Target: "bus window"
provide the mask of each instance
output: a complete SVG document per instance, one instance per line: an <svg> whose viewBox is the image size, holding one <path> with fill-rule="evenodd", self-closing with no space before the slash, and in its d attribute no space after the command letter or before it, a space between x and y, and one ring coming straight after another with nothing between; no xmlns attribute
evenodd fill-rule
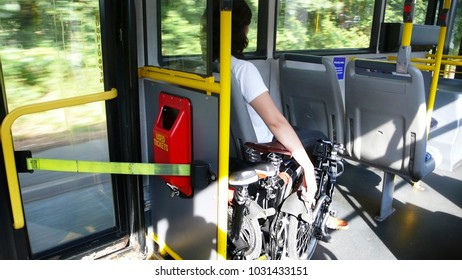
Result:
<svg viewBox="0 0 462 280"><path fill-rule="evenodd" d="M303 50L348 49L355 48L353 49L369 48L371 39L372 21L374 10L374 0L360 0L352 2L346 2L339 0L324 1L290 0L280 0L278 4L276 44L276 51Z"/></svg>
<svg viewBox="0 0 462 280"><path fill-rule="evenodd" d="M257 33L258 27L257 29L258 23L258 0L247 0L247 2L252 11L252 20L250 25L248 34L249 44L245 50L245 52L253 52L257 51Z"/></svg>
<svg viewBox="0 0 462 280"><path fill-rule="evenodd" d="M187 0L172 1L160 0L160 16L156 25L160 27L160 39L158 42L158 58L160 66L176 70L195 73L202 75L208 75L207 67L206 42L207 38L203 35L211 35L201 32L203 24L202 20L208 0L195 1ZM258 1L259 0L247 0L253 12L253 17L248 36L249 40L249 45L245 52L255 52L257 48ZM147 26L148 37L151 32L151 27ZM150 65L155 65L152 59L147 63Z"/></svg>
<svg viewBox="0 0 462 280"><path fill-rule="evenodd" d="M160 14L158 26L160 26L159 55L159 61L161 65L172 69L190 72L198 72L198 74L207 74L207 65L206 56L202 57L201 38L201 20L206 7L207 0L195 1L188 0L178 1L161 0L159 6Z"/></svg>
<svg viewBox="0 0 462 280"><path fill-rule="evenodd" d="M461 4L457 6L457 9L455 13L452 13L455 15L454 24L452 31L452 34L450 34L449 43L449 54L454 55L461 55L462 53L461 47L462 43L461 39L462 39L462 2L458 2Z"/></svg>
<svg viewBox="0 0 462 280"><path fill-rule="evenodd" d="M391 23L403 23L403 14L404 0L386 0L386 7L385 11L384 22ZM428 0L420 0L415 2L414 15L413 24L425 24L427 6L428 4Z"/></svg>

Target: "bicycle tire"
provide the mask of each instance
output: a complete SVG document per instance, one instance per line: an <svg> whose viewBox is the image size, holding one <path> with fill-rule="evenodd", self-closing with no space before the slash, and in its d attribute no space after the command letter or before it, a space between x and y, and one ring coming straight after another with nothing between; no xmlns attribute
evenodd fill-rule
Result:
<svg viewBox="0 0 462 280"><path fill-rule="evenodd" d="M257 219L253 219L248 215L244 215L242 223L243 223L241 229L240 234L240 238L247 242L249 248L245 251L239 256L230 256L231 259L237 259L252 260L257 259L260 257L262 249L262 234L259 223ZM228 225L228 229L232 228L233 209L230 205L228 208L228 219L229 223Z"/></svg>
<svg viewBox="0 0 462 280"><path fill-rule="evenodd" d="M308 223L290 214L287 235L287 251L289 259L302 260L306 260L310 259L314 253L318 243L318 239L316 237L314 232L314 228Z"/></svg>

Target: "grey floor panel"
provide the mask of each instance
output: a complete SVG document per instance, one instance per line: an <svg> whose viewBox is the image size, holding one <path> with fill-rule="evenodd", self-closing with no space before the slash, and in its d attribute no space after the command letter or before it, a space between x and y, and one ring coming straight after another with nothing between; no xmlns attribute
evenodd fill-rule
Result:
<svg viewBox="0 0 462 280"><path fill-rule="evenodd" d="M415 188L404 179L397 177L395 181L395 189L393 205L395 211L385 220L381 222L374 219L379 210L381 196L382 172L378 170L359 165L353 162L347 161L345 173L339 178L334 200L334 208L338 212L337 216L349 221L350 226L348 230L336 231L332 232L333 240L330 244L320 242L313 258L319 260L327 259L350 260L443 260L462 259L462 239L460 235L462 231L462 166L451 172L436 170L420 182L421 189Z"/></svg>

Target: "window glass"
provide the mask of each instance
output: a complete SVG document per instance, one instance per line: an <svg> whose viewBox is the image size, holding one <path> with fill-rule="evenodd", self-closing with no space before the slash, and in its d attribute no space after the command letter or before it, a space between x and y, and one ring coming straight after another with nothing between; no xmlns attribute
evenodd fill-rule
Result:
<svg viewBox="0 0 462 280"><path fill-rule="evenodd" d="M160 49L160 61L161 65L172 69L201 74L206 74L207 68L206 55L202 55L203 48L206 44L204 44L204 34L201 34L202 24L202 19L206 6L207 0L180 0L176 1L166 0L160 0Z"/></svg>
<svg viewBox="0 0 462 280"><path fill-rule="evenodd" d="M160 7L161 14L160 21L160 62L161 66L177 70L196 73L203 75L207 75L206 34L202 33L203 17L208 0L195 1L197 0L180 0L176 1L164 0L160 0ZM251 8L253 15L248 35L249 44L245 52L254 52L257 48L258 5L258 0L246 0Z"/></svg>
<svg viewBox="0 0 462 280"><path fill-rule="evenodd" d="M462 34L462 2L459 1L458 5L457 6L457 11L454 13L455 17L454 22L454 26L452 32L452 34L450 34L449 43L449 54L456 55L460 54L461 52L460 48L461 44Z"/></svg>
<svg viewBox="0 0 462 280"><path fill-rule="evenodd" d="M0 55L8 108L9 112L21 106L90 94L104 91L103 69L99 7L99 0L78 1L66 0L57 1L35 0L24 0L20 1L3 1L0 5ZM31 173L20 173L19 178L28 236L32 255L77 243L89 236L99 234L116 226L114 199L111 177L107 174L90 174L42 171L35 171ZM109 161L105 106L105 102L95 102L81 106L75 106L22 116L15 121L12 128L15 150L30 150L34 158L47 158L104 161Z"/></svg>
<svg viewBox="0 0 462 280"><path fill-rule="evenodd" d="M258 20L258 1L260 0L246 0L249 5L252 11L252 19L251 23L249 27L248 37L249 41L248 47L246 48L245 52L255 52L257 49L257 40Z"/></svg>
<svg viewBox="0 0 462 280"><path fill-rule="evenodd" d="M389 23L403 23L403 16L404 0L387 0L385 13L384 22ZM428 0L420 0L416 2L414 9L414 15L413 24L425 24L426 13L428 2Z"/></svg>
<svg viewBox="0 0 462 280"><path fill-rule="evenodd" d="M459 1L456 12L454 13L455 17L454 21L454 26L452 30L452 34L448 34L449 38L447 38L449 43L449 48L448 55L458 55L462 55L462 50L460 49L462 45L462 2ZM462 76L462 66L446 65L450 77L456 77L461 80ZM457 61L462 62L462 58Z"/></svg>
<svg viewBox="0 0 462 280"><path fill-rule="evenodd" d="M368 48L370 44L372 21L374 10L374 0L363 0L343 1L339 0L321 1L293 0L281 0L278 5L276 47L276 51L297 50L343 49L348 48Z"/></svg>

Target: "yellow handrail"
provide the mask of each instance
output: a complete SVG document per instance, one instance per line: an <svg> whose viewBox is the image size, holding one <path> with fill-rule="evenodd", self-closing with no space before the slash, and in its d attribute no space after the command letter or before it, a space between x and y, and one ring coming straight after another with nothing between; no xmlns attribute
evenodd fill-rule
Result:
<svg viewBox="0 0 462 280"><path fill-rule="evenodd" d="M435 63L435 59L431 58L411 58L410 60L411 62L415 62L414 66L421 70L425 70L434 71L436 70L434 65ZM450 59L442 59L441 62L442 65L447 65L462 66L462 61L458 61ZM387 56L387 60L396 60L398 56L394 56L390 55L391 56ZM424 65L426 64L433 64L431 65ZM442 72L444 71L439 71Z"/></svg>
<svg viewBox="0 0 462 280"><path fill-rule="evenodd" d="M443 60L444 59L447 59L462 60L462 56L460 55L451 55L446 54L442 55ZM427 54L424 56L433 58L437 55L433 54Z"/></svg>
<svg viewBox="0 0 462 280"><path fill-rule="evenodd" d="M413 28L413 23L411 22L404 22L403 26L402 41L402 46L406 47L411 45L412 32Z"/></svg>
<svg viewBox="0 0 462 280"><path fill-rule="evenodd" d="M11 132L11 128L15 120L24 115L62 108L85 104L88 103L113 99L117 96L117 89L112 89L109 91L69 98L18 107L6 115L1 125L0 132L7 179L11 205L13 218L13 225L15 229L19 229L23 228L25 223L17 172L15 161L13 141Z"/></svg>
<svg viewBox="0 0 462 280"><path fill-rule="evenodd" d="M183 72L175 70L151 66L146 66L138 69L139 78L146 78L154 80L158 80L167 82L178 85L214 93L220 93L220 84L215 82L213 76L209 77L202 77L196 74Z"/></svg>
<svg viewBox="0 0 462 280"><path fill-rule="evenodd" d="M183 258L175 251L164 242L161 240L157 234L153 233L152 235L153 239L159 246L159 253L162 255L168 254L170 256L175 260L183 260Z"/></svg>
<svg viewBox="0 0 462 280"><path fill-rule="evenodd" d="M221 90L219 106L219 158L218 198L217 245L218 259L226 259L227 243L228 207L228 193L229 159L230 119L231 105L231 36L232 12L228 10L221 10L220 29L220 78Z"/></svg>
<svg viewBox="0 0 462 280"><path fill-rule="evenodd" d="M445 23L440 25L440 31L435 58L435 65L434 63L435 71L432 77L427 105L427 137L428 137L430 130L431 125L431 121L436 95L439 77L438 73L441 66L442 59L445 40L447 30L447 26ZM443 12L449 10L451 4L451 0L445 0L443 6Z"/></svg>
<svg viewBox="0 0 462 280"><path fill-rule="evenodd" d="M439 73L439 69L441 68L443 53L445 38L447 29L446 22L446 16L451 4L451 0L445 0L443 6L442 15L440 15L441 23L439 37L435 56L433 62L433 65L419 65L418 68L424 70L434 71L434 73ZM402 47L400 51L404 48L410 47L413 23L412 22L413 7L415 2L411 0L405 2L404 14L409 15L404 18L404 22L402 38ZM436 95L439 77L441 75L434 74L431 81L427 103L427 138L430 130L431 121ZM404 57L407 63L411 61L416 61L423 62L418 59L412 59L407 56L406 52ZM400 53L398 53L397 64L400 63ZM433 61L429 60L428 59L429 64Z"/></svg>

